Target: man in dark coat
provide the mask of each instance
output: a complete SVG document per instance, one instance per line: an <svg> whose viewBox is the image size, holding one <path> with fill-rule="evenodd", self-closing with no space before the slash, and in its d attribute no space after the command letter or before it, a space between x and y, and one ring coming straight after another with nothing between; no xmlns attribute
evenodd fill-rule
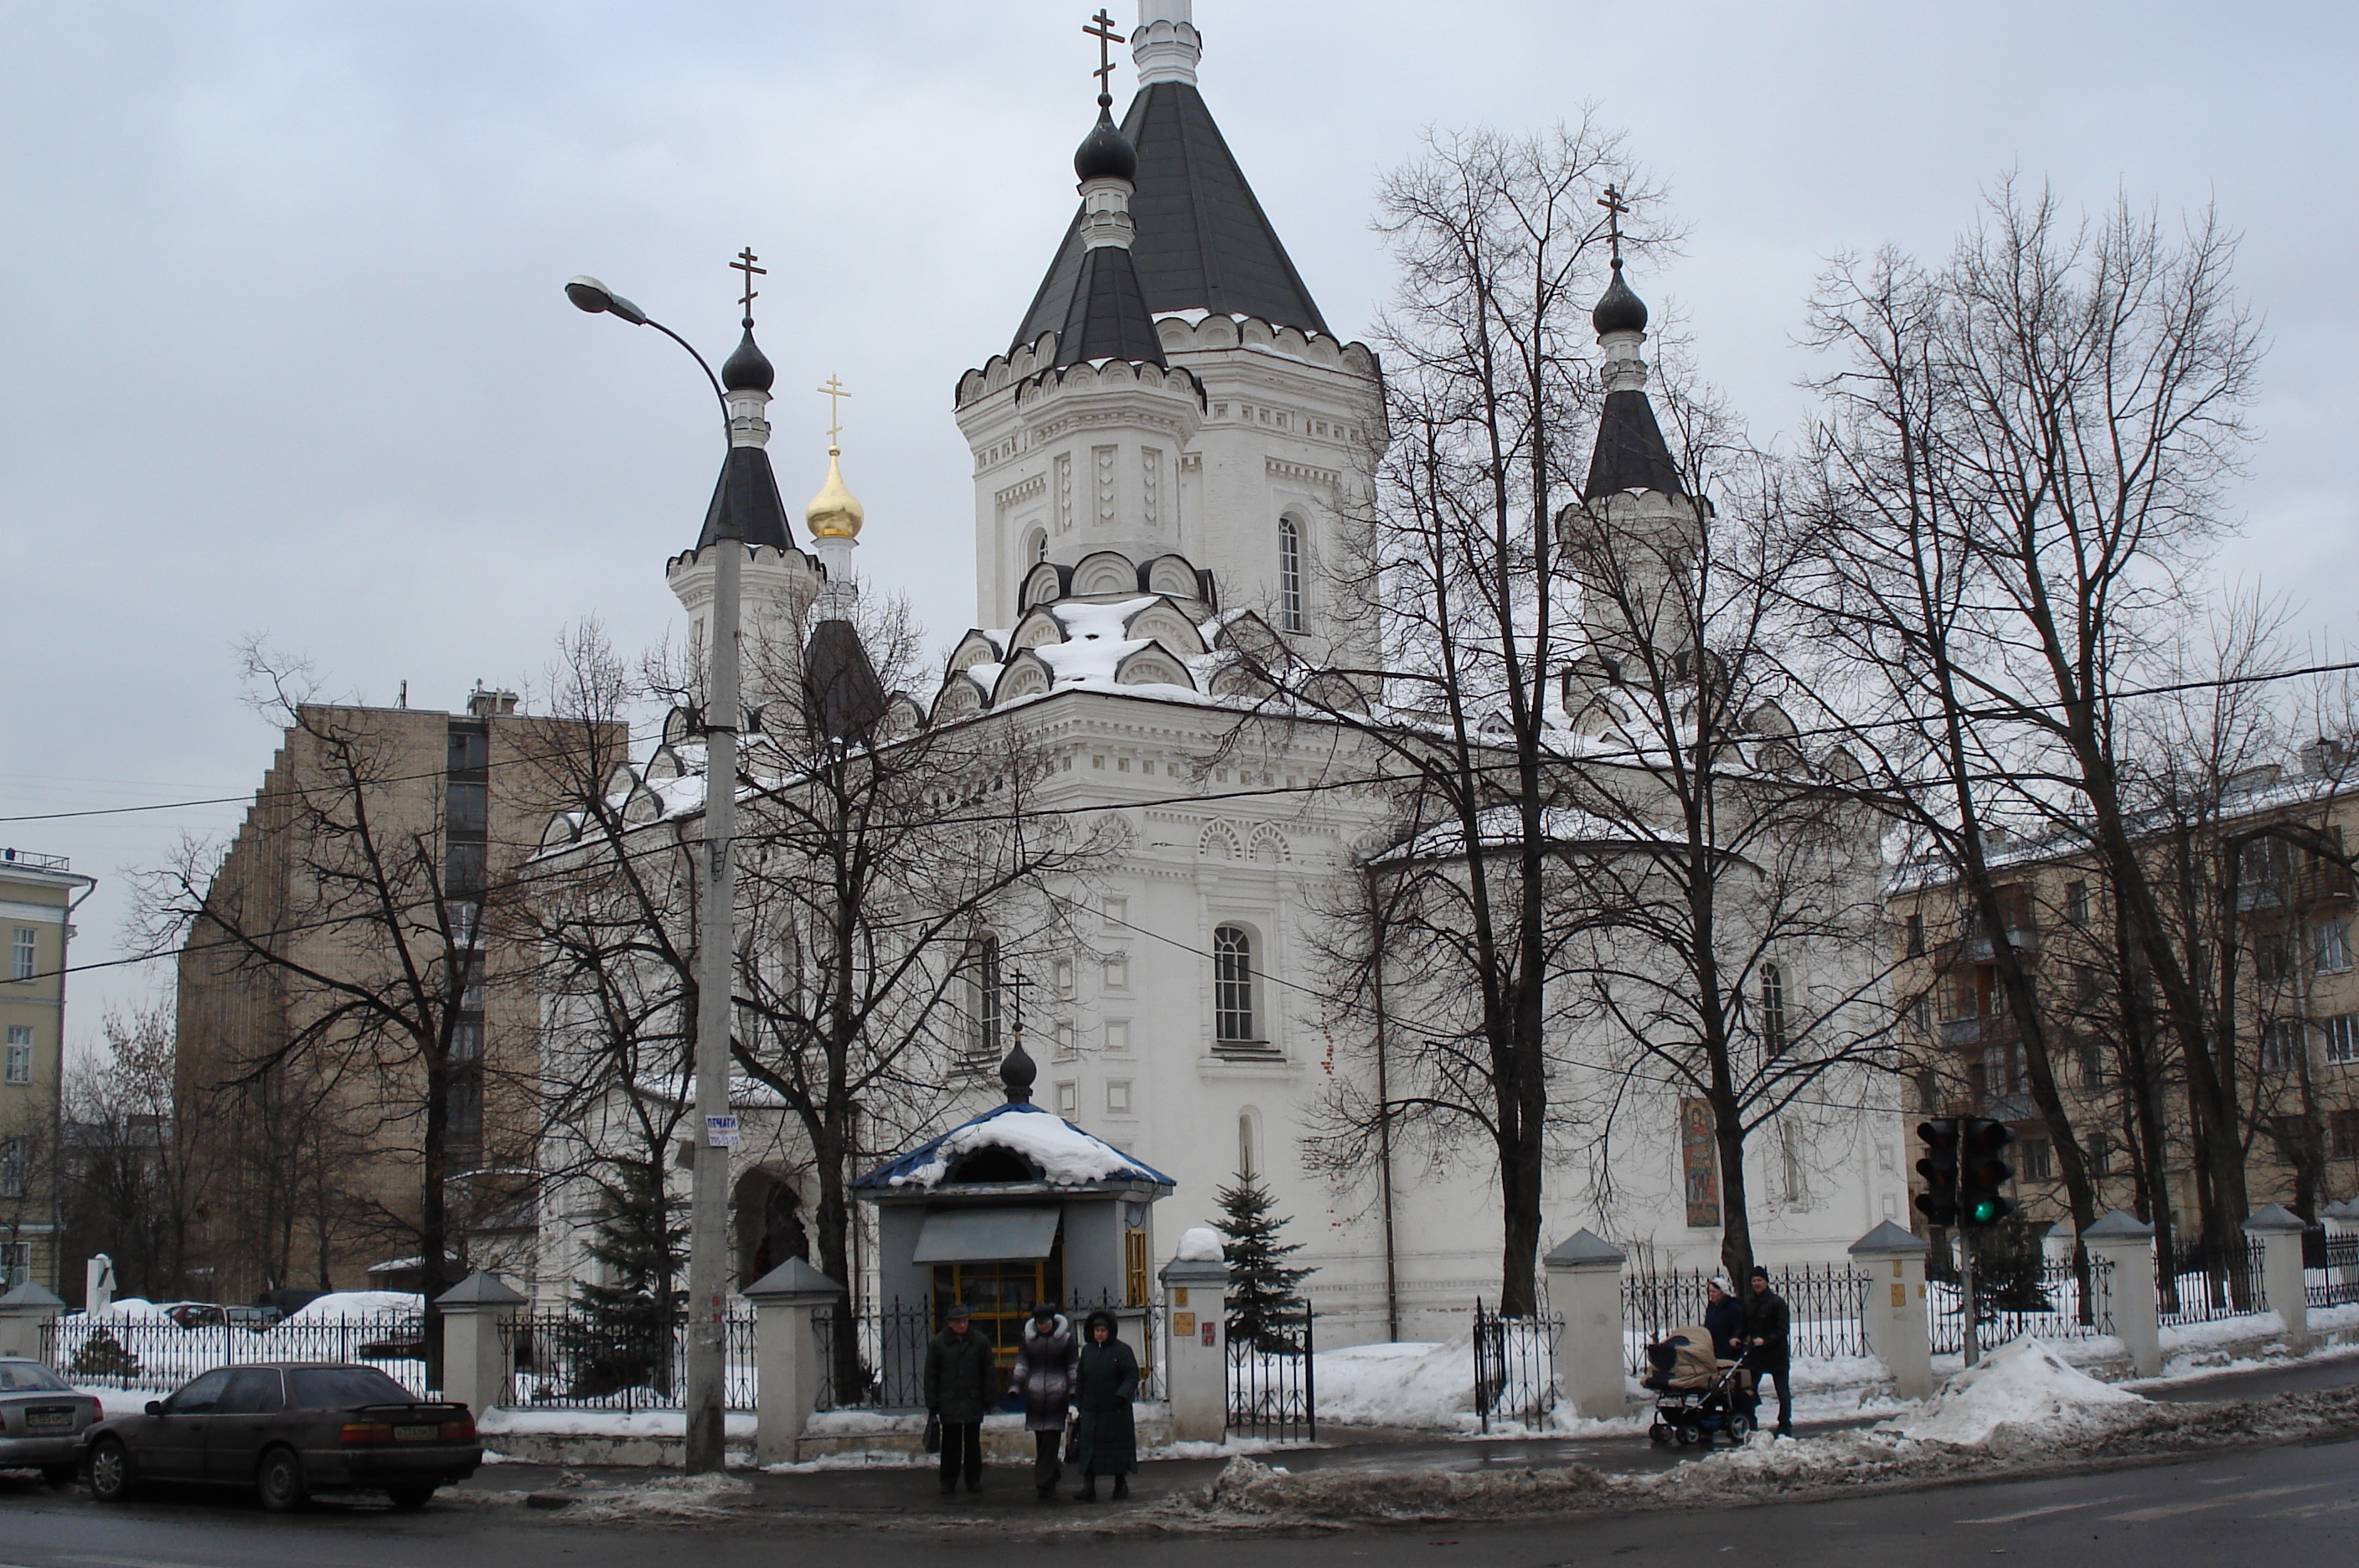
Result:
<svg viewBox="0 0 2359 1568"><path fill-rule="evenodd" d="M1776 1435L1792 1438L1790 1373L1790 1310L1788 1303L1770 1288L1767 1268L1757 1265L1751 1271L1751 1294L1746 1305L1745 1330L1747 1364L1757 1378L1775 1377L1777 1384L1778 1416Z"/></svg>
<svg viewBox="0 0 2359 1568"><path fill-rule="evenodd" d="M1100 1309L1090 1313L1079 1360L1074 1396L1077 1417L1077 1454L1084 1480L1075 1500L1096 1501L1095 1478L1103 1475L1114 1477L1113 1498L1119 1500L1128 1496L1127 1475L1136 1470L1136 1439L1133 1403L1140 1376L1135 1354L1118 1336L1118 1326L1112 1312Z"/></svg>
<svg viewBox="0 0 2359 1568"><path fill-rule="evenodd" d="M971 1331L971 1310L965 1303L954 1303L946 1311L946 1327L929 1342L925 1363L925 1394L927 1408L940 1421L940 1486L944 1497L953 1494L962 1470L969 1493L979 1492L982 1474L981 1428L984 1416L996 1395L997 1377L992 1345L982 1335Z"/></svg>
<svg viewBox="0 0 2359 1568"><path fill-rule="evenodd" d="M1036 1444L1035 1484L1041 1500L1050 1499L1062 1472L1059 1448L1066 1425L1081 1348L1071 1323L1050 1303L1041 1302L1025 1324L1008 1388L1023 1398L1027 1429L1034 1433Z"/></svg>

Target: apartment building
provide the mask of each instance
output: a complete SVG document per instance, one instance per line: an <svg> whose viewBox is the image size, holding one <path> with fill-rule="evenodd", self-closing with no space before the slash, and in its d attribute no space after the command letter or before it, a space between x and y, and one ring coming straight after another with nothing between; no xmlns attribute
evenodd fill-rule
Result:
<svg viewBox="0 0 2359 1568"><path fill-rule="evenodd" d="M95 886L94 878L73 872L66 856L0 848L0 1036L5 1036L5 1055L0 1055L0 1286L35 1281L53 1290L61 1289L57 1252L66 984L72 910Z"/></svg>

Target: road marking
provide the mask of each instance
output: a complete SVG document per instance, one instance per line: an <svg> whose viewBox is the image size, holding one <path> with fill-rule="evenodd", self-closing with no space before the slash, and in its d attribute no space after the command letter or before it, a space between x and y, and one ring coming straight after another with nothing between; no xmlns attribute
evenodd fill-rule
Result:
<svg viewBox="0 0 2359 1568"><path fill-rule="evenodd" d="M2359 1497L2341 1501L2314 1503L2272 1512L2259 1517L2305 1519L2319 1517L2330 1513L2359 1508Z"/></svg>
<svg viewBox="0 0 2359 1568"><path fill-rule="evenodd" d="M2236 1502L2259 1500L2343 1483L2332 1481L2258 1489L2224 1495L2202 1500L2135 1510L2106 1517L2107 1522L2146 1522Z"/></svg>
<svg viewBox="0 0 2359 1568"><path fill-rule="evenodd" d="M2079 1502L2064 1503L2029 1509L2006 1515L1955 1520L1960 1524L2006 1524L2042 1516L2132 1499L2136 1494L2125 1494Z"/></svg>

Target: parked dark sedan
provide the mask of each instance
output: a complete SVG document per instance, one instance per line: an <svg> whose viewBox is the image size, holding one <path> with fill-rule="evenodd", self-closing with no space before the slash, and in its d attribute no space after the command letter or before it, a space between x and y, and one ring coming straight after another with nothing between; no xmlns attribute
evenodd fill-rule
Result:
<svg viewBox="0 0 2359 1568"><path fill-rule="evenodd" d="M483 1452L467 1406L419 1399L375 1367L347 1364L287 1363L245 1365L207 1371L139 1416L106 1421L89 1430L87 1448L91 1490L101 1502L122 1500L146 1481L254 1486L264 1507L275 1512L297 1508L314 1492L367 1489L386 1492L398 1508L422 1508L440 1486L472 1475Z"/></svg>
<svg viewBox="0 0 2359 1568"><path fill-rule="evenodd" d="M0 1359L0 1468L38 1468L52 1486L71 1483L83 1448L83 1432L103 1417L101 1403L94 1396L79 1393L41 1362L7 1356Z"/></svg>

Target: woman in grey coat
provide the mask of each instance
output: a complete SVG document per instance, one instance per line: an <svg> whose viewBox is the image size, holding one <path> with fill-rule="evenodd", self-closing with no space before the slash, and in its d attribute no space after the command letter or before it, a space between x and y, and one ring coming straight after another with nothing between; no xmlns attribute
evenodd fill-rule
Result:
<svg viewBox="0 0 2359 1568"><path fill-rule="evenodd" d="M1038 1303L1024 1328L1008 1387L1011 1391L1023 1397L1027 1429L1034 1432L1036 1444L1035 1486L1043 1501L1052 1497L1062 1472L1059 1448L1065 1428L1080 1357L1081 1345L1069 1321L1049 1302Z"/></svg>

